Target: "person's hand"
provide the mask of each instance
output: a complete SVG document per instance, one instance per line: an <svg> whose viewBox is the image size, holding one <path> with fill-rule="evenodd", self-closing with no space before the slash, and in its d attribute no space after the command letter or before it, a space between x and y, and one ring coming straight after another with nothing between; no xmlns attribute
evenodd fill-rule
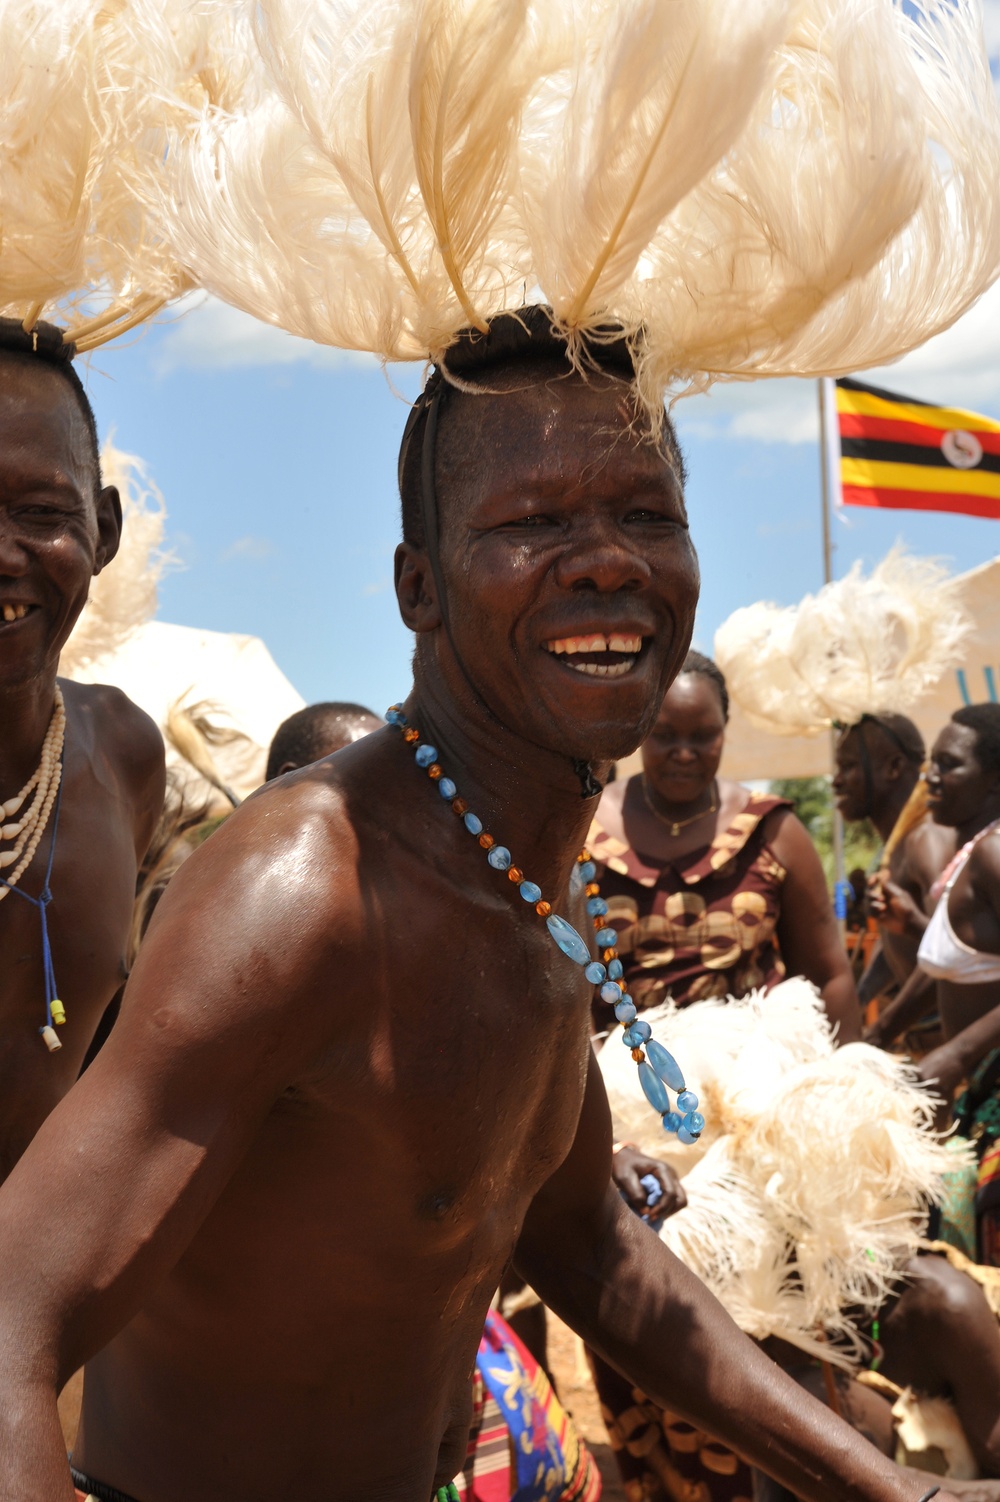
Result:
<svg viewBox="0 0 1000 1502"><path fill-rule="evenodd" d="M966 1076L963 1064L950 1045L946 1043L924 1056L917 1065L918 1076L948 1102L952 1099L956 1090Z"/></svg>
<svg viewBox="0 0 1000 1502"><path fill-rule="evenodd" d="M667 1165L651 1158L627 1143L617 1149L612 1159L612 1179L632 1209L644 1218L661 1219L673 1215L687 1205L686 1193L676 1173ZM652 1204L648 1203L652 1191L641 1183L644 1178L655 1180L659 1193Z"/></svg>
<svg viewBox="0 0 1000 1502"><path fill-rule="evenodd" d="M887 1041L884 1030L880 1025L878 1020L864 1031L862 1041L870 1046L881 1049L887 1048Z"/></svg>
<svg viewBox="0 0 1000 1502"><path fill-rule="evenodd" d="M868 905L871 914L881 926L896 934L922 932L926 924L926 916L910 894L890 880L872 877L869 884Z"/></svg>

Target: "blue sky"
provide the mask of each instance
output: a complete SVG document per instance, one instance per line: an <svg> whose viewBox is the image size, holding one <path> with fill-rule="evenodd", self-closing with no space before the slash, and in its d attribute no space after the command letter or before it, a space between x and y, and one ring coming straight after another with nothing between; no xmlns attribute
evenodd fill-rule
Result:
<svg viewBox="0 0 1000 1502"><path fill-rule="evenodd" d="M212 301L197 298L187 312L93 356L86 377L103 438L113 428L118 446L143 458L167 502L169 543L180 561L161 586L159 616L180 624L259 635L305 699L353 698L381 710L408 687L410 639L398 619L391 584L392 553L398 536L395 455L408 408L374 362L306 344ZM674 413L690 468L689 511L704 574L696 642L710 651L715 629L732 610L760 598L791 604L822 583L815 384L808 382L763 382L725 388L679 403ZM959 325L876 380L895 390L1000 416L1000 295L989 294ZM961 571L1000 553L1000 524L972 518L854 510L834 522L836 574L858 557L871 566L900 538L915 552L942 555ZM397 389L412 396L420 386L417 367L392 370Z"/></svg>

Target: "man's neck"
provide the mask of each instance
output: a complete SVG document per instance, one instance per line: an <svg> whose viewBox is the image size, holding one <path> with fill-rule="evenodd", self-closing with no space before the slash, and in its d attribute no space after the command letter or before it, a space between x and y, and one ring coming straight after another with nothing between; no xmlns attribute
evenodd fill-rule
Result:
<svg viewBox="0 0 1000 1502"><path fill-rule="evenodd" d="M498 722L469 692L467 698L456 699L441 684L423 675L417 666L415 687L406 705L407 714L420 731L422 740L435 746L444 775L456 782L460 795L498 841L509 848L514 862L548 894L559 895L567 880L576 856L584 842L599 798L583 798L580 781L570 758L533 745ZM594 773L602 783L609 768L595 765Z"/></svg>
<svg viewBox="0 0 1000 1502"><path fill-rule="evenodd" d="M870 817L882 841L887 841L897 823L899 816L909 799L919 779L919 774L915 773L912 780L893 783L884 796L873 809Z"/></svg>
<svg viewBox="0 0 1000 1502"><path fill-rule="evenodd" d="M989 802L974 818L956 826L957 844L961 847L990 825L1000 819L1000 798Z"/></svg>
<svg viewBox="0 0 1000 1502"><path fill-rule="evenodd" d="M0 689L0 800L14 796L37 768L44 740L52 718L55 699L56 673L41 676L28 683Z"/></svg>

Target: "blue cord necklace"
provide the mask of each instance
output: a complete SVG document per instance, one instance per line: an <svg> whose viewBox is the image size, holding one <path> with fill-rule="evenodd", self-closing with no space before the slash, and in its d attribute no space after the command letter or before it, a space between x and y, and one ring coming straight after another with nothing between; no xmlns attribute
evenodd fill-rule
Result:
<svg viewBox="0 0 1000 1502"><path fill-rule="evenodd" d="M44 984L46 1004L46 1022L38 1029L50 1053L59 1050L62 1045L54 1026L64 1024L66 1020L65 1009L57 994L48 928L47 910L52 898L50 882L55 856L63 783L61 775L54 806L51 843L42 890L38 897L33 897L1 876L0 883L11 892L37 908L40 917Z"/></svg>
<svg viewBox="0 0 1000 1502"><path fill-rule="evenodd" d="M420 733L409 721L398 703L387 710L385 720L401 732L405 743L413 749L415 760L484 851L489 865L516 885L520 896L545 922L552 939L563 954L583 968L586 979L598 989L601 1000L614 1008L615 1017L624 1027L622 1038L638 1068L640 1084L648 1102L660 1116L664 1129L688 1146L696 1142L706 1124L698 1109L698 1097L686 1088L682 1071L670 1052L652 1038L650 1024L637 1017L637 1010L623 980L623 966L617 950L618 932L607 923L608 905L600 896L595 864L585 848L579 853L570 884L572 891L585 890L587 915L593 922L600 961L593 958L588 944L572 924L552 911L540 888L513 863L510 851L485 830L482 820L470 810L454 782L443 774L435 747L422 741ZM668 1088L677 1094L676 1108L671 1107Z"/></svg>

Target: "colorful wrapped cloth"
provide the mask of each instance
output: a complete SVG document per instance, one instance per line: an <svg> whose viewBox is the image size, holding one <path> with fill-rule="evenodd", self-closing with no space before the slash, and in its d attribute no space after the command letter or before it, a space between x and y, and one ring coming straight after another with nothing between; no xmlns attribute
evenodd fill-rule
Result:
<svg viewBox="0 0 1000 1502"><path fill-rule="evenodd" d="M499 1314L489 1313L479 1349L475 1375L473 1427L465 1467L455 1481L462 1502L598 1502L603 1487L595 1463L557 1399L544 1372Z"/></svg>
<svg viewBox="0 0 1000 1502"><path fill-rule="evenodd" d="M974 1181L970 1186L971 1208L974 1212L975 1226L974 1261L986 1266L1000 1267L1000 1050L994 1050L982 1062L972 1076L966 1089L955 1103L954 1111L958 1135L969 1140L975 1149L977 1167ZM943 1216L939 1238L952 1241Z"/></svg>

